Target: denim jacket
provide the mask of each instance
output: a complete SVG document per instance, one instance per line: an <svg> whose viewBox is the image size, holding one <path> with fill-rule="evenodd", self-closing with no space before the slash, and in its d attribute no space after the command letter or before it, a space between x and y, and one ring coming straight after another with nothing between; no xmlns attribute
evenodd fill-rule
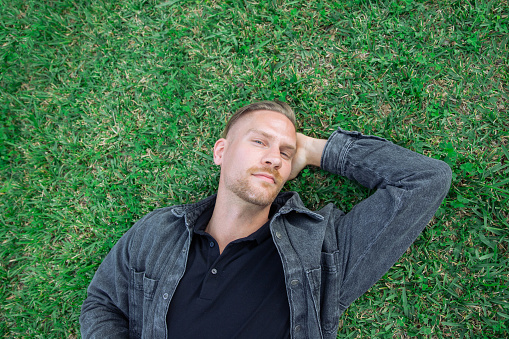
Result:
<svg viewBox="0 0 509 339"><path fill-rule="evenodd" d="M309 211L295 192L280 193L276 199L282 207L270 219L270 230L282 261L290 310L291 337L295 339L306 338L335 338L340 316L351 303L369 289L397 261L428 223L447 193L450 185L451 170L444 162L415 153L381 138L338 129L330 137L322 154L321 169L346 177L376 191L345 214L331 203L318 211ZM80 318L82 338L172 338L167 332L166 316L173 294L185 270L194 225L199 215L215 201L215 195L194 204L169 207L155 210L138 221L118 242L100 265L88 289L88 296L83 304Z"/></svg>

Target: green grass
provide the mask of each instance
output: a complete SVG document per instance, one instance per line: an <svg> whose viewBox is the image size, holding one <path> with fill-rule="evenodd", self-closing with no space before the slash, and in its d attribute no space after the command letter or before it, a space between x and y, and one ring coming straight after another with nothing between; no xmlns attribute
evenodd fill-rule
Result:
<svg viewBox="0 0 509 339"><path fill-rule="evenodd" d="M79 338L78 317L86 289L99 263L116 241L138 218L157 207L198 200L214 192L219 178L210 151L229 114L242 105L255 100L281 98L296 108L301 132L326 138L337 126L383 136L403 146L448 162L454 173L451 191L430 225L394 267L369 292L354 303L340 319L339 338L402 337L455 338L505 338L509 336L509 117L508 112L509 8L508 1L299 1L134 1L0 0L0 336L11 338ZM355 184L311 167L285 188L299 191L311 209L333 202L346 211L370 193Z"/></svg>

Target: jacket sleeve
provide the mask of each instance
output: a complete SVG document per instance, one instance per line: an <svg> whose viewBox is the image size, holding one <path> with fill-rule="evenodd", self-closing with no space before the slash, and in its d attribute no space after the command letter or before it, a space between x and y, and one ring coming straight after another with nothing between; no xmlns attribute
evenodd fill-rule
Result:
<svg viewBox="0 0 509 339"><path fill-rule="evenodd" d="M130 272L128 268L129 258L129 246L130 240L134 231L134 227L127 231L112 249L101 264L95 274L87 290L87 297L82 306L80 318L81 332L82 338L97 338L102 339L125 338L129 337L129 304L128 292L129 276Z"/></svg>
<svg viewBox="0 0 509 339"><path fill-rule="evenodd" d="M339 302L342 311L380 279L407 249L429 222L445 197L449 189L451 180L451 171L448 165L443 162L411 151L378 137L362 135L358 132L350 132L339 129L330 136L322 154L321 167L325 170L351 179L370 189L377 189L372 195L355 206L346 214L338 212L334 218L340 271Z"/></svg>

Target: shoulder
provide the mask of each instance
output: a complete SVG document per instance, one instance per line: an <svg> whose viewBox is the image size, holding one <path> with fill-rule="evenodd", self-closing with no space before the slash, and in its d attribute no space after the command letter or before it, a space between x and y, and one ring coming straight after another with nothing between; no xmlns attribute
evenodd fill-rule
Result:
<svg viewBox="0 0 509 339"><path fill-rule="evenodd" d="M174 221L182 218L183 216L176 213L181 205L173 206L155 209L144 216L132 226L134 230L142 229L145 231L149 229L156 228L160 226L166 226L173 223Z"/></svg>
<svg viewBox="0 0 509 339"><path fill-rule="evenodd" d="M147 214L135 223L125 235L128 239L129 246L131 250L135 251L142 248L153 246L159 242L164 241L168 241L171 237L177 233L181 234L186 231L184 217L175 215L174 210L175 206L171 206L157 209Z"/></svg>
<svg viewBox="0 0 509 339"><path fill-rule="evenodd" d="M215 196L211 196L201 201L195 203L189 204L176 205L157 209L149 213L134 224L130 232L133 232L133 237L138 241L148 242L167 241L180 236L188 231L190 227L203 211L215 202Z"/></svg>

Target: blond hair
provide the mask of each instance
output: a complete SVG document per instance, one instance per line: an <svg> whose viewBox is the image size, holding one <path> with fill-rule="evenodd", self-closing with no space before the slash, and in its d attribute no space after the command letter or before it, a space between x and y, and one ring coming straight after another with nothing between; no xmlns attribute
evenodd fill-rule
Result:
<svg viewBox="0 0 509 339"><path fill-rule="evenodd" d="M263 101L252 103L241 108L234 113L229 120L222 134L223 139L227 137L228 133L234 124L243 116L251 112L263 110L272 111L280 113L284 115L291 121L295 128L297 128L296 124L296 120L295 113L289 105L283 102L276 100L274 101Z"/></svg>

